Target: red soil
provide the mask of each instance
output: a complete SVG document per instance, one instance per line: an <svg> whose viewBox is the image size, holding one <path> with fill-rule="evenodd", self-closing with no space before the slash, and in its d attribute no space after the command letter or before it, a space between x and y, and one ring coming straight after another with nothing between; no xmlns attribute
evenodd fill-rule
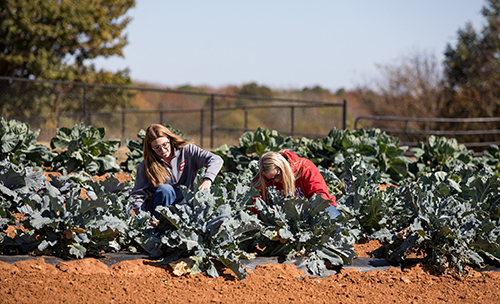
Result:
<svg viewBox="0 0 500 304"><path fill-rule="evenodd" d="M179 276L174 275L171 266L163 266L148 260L136 260L120 262L109 268L98 260L90 258L68 262L61 262L55 266L45 263L42 257L36 260L18 262L12 265L0 261L0 303L177 303L391 303L500 303L500 272L470 272L464 277L454 277L450 275L433 275L419 264L407 269L391 268L386 271L361 272L355 269L343 269L338 274L325 278L317 278L308 276L291 264L269 264L257 266L255 270L249 270L246 280L239 281L228 269L216 280L204 274ZM367 252L380 246L376 241L355 246L359 256L368 256Z"/></svg>

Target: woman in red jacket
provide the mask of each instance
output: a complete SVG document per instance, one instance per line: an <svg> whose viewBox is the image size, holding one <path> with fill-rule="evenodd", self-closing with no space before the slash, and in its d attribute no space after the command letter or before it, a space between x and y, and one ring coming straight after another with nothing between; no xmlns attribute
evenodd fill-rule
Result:
<svg viewBox="0 0 500 304"><path fill-rule="evenodd" d="M252 186L260 190L263 198L266 202L268 201L267 192L267 187L274 186L286 196L290 195L309 198L316 194L321 194L323 198L331 201L328 210L332 219L339 215L336 202L336 198L328 192L328 188L324 179L316 166L308 159L299 157L297 154L287 150L282 150L278 152L268 152L262 155L259 161L259 174L252 180Z"/></svg>

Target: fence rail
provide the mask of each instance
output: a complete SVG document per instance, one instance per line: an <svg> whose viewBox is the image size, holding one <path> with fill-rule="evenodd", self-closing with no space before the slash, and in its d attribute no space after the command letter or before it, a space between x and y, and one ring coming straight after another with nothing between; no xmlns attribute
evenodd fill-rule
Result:
<svg viewBox="0 0 500 304"><path fill-rule="evenodd" d="M380 130L390 134L396 134L400 137L402 145L414 146L419 142L411 139L422 138L432 135L454 137L462 144L470 148L483 147L487 147L491 145L500 145L500 140L498 136L500 132L497 128L500 124L500 117L466 118L426 118L404 117L382 116L360 116L355 119L354 128L357 129L361 121L376 122L384 121L389 124L393 122L400 122L404 124L398 128L390 128L377 126ZM420 123L420 129L415 129L415 125L409 126L411 122L416 123ZM474 129L467 129L471 125L480 128ZM449 129L442 130L443 125ZM427 129L429 126L436 128ZM459 140L463 137L465 141Z"/></svg>
<svg viewBox="0 0 500 304"><path fill-rule="evenodd" d="M88 125L105 126L107 131L111 128L124 141L126 137L130 137L130 124L144 126L146 121L164 123L168 120L187 126L189 136L199 137L199 144L203 147L208 136L210 149L215 147L215 137L223 133L251 131L259 127L276 130L285 135L298 136L323 137L335 126L346 129L346 117L347 101L335 103L312 100L307 100L245 95L211 93L131 86L124 86L49 80L38 80L4 77L0 76L0 103L8 103L29 104L31 98L43 99L53 103L59 102L43 115L32 115L28 116L8 115L8 119L16 119L37 124L43 130L43 124L51 125L55 136L55 129L66 126L71 122L82 122ZM107 111L102 109L107 105L102 101L122 97L116 92L126 92L131 100L142 94L144 99L158 99L158 109L150 110L123 109ZM322 115L329 125L321 124L322 132L311 132L303 126L311 127L311 117L303 118L305 111L318 111L329 108L341 108L338 113ZM257 119L265 115L275 117L264 122ZM64 107L73 109L73 111L60 111ZM340 118L340 123L331 123L336 118ZM186 131L181 127L173 125L173 127ZM227 123L228 117L233 119ZM276 110L275 114L269 113Z"/></svg>

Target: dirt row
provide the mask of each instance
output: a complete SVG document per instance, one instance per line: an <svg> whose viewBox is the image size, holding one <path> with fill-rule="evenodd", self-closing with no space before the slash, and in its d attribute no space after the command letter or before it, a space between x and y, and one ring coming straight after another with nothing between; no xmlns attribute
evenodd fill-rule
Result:
<svg viewBox="0 0 500 304"><path fill-rule="evenodd" d="M161 265L153 261L141 259L120 262L110 267L95 259L89 258L67 262L61 262L54 266L46 263L42 257L34 260L23 261L12 264L0 262L0 303L213 303L424 303L500 303L500 273L469 271L464 276L436 275L424 266L418 264L402 270L392 267L387 270L362 272L356 269L344 269L335 275L324 278L320 278L308 276L291 264L271 264L259 265L253 270L249 270L246 280L239 280L227 269L219 278L211 278L205 274L177 276L169 265ZM370 243L355 247L359 256L365 256L378 244Z"/></svg>

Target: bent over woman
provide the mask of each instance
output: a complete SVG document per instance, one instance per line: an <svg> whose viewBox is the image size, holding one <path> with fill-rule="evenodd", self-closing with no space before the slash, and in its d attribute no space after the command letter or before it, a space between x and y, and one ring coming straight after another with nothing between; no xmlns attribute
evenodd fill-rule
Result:
<svg viewBox="0 0 500 304"><path fill-rule="evenodd" d="M310 198L316 194L321 194L323 198L331 201L328 210L332 219L339 215L336 202L336 197L330 194L325 181L318 169L309 159L299 157L297 154L287 150L282 150L278 152L269 152L265 153L260 157L259 164L259 173L252 181L252 186L261 191L261 194L265 202L270 203L267 194L267 187L274 186L286 196L290 195L294 196Z"/></svg>
<svg viewBox="0 0 500 304"><path fill-rule="evenodd" d="M193 186L196 181L198 172L202 167L208 167L198 190L209 189L223 164L222 158L193 144L186 141L172 133L168 128L159 124L153 124L147 128L145 136L143 149L144 153L144 160L138 165L134 188L131 194L134 198L133 209L136 214L142 211L148 211L158 219L160 215L154 210L158 206L168 206L180 202L184 199L179 186L183 185L193 190Z"/></svg>

